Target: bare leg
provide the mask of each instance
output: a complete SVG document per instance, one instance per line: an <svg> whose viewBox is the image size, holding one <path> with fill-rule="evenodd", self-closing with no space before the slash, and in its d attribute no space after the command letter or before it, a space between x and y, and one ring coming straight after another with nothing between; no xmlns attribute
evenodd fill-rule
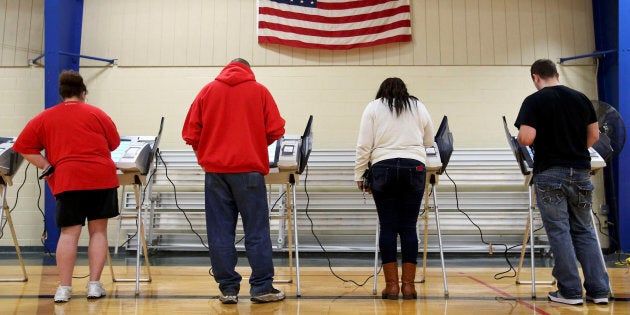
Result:
<svg viewBox="0 0 630 315"><path fill-rule="evenodd" d="M88 256L90 275L90 281L99 281L103 270L108 249L107 230L108 219L96 219L88 222L88 228L90 236L88 250Z"/></svg>
<svg viewBox="0 0 630 315"><path fill-rule="evenodd" d="M76 260L78 242L82 227L80 224L75 226L65 227L61 227L61 233L57 245L56 258L57 266L60 277L60 286L72 286L72 275Z"/></svg>

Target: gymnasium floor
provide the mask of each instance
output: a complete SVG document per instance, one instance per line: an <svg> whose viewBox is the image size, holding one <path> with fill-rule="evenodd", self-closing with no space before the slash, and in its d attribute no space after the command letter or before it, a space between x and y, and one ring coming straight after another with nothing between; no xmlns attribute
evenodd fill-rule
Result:
<svg viewBox="0 0 630 315"><path fill-rule="evenodd" d="M28 282L3 282L0 286L0 313L5 314L485 314L630 314L630 273L626 266L617 263L626 257L612 255L606 256L615 298L608 305L602 306L586 303L582 306L570 306L547 301L546 293L556 289L550 284L536 284L536 298L532 299L532 287L528 284L517 285L513 277L496 280L494 275L509 269L503 255L471 254L447 254L445 260L447 275L448 298L445 293L439 256L429 254L425 283L417 283L418 300L383 300L373 293L373 255L369 253L331 254L330 263L334 272L343 279L365 285L361 286L338 279L331 273L328 262L321 253L300 253L300 297L297 297L296 269L289 269L286 254L278 253L275 259L277 281L293 279L292 283L275 283L276 288L286 291L287 299L281 303L255 304L249 302L247 276L250 271L245 257L240 257L237 269L244 276L238 305L223 305L218 300L219 289L209 274L209 259L205 252L150 252L151 282L140 282L138 295L135 282L113 282L109 265L105 267L102 280L108 296L102 299L88 301L85 297L88 270L85 249L80 249L73 285L73 298L68 303L55 304L52 299L58 281L54 258L45 254L30 252L24 253ZM123 252L111 257L116 278L135 278L135 252ZM0 278L11 278L22 275L15 252L0 252ZM550 257L536 259L536 276L538 281L551 280ZM525 260L520 281L530 280L529 260ZM384 281L381 272L378 278L378 293L383 289ZM518 256L509 256L512 264L518 267ZM141 279L148 275L144 265L141 269ZM419 263L417 279L422 279L422 269Z"/></svg>

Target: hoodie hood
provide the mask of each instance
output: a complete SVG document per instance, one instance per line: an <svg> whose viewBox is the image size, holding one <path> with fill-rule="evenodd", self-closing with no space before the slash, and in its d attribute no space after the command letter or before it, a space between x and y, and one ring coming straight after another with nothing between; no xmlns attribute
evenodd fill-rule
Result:
<svg viewBox="0 0 630 315"><path fill-rule="evenodd" d="M253 72L250 68L243 64L239 62L231 62L225 67L215 79L226 84L230 86L235 86L241 83L249 81L255 81L255 77Z"/></svg>

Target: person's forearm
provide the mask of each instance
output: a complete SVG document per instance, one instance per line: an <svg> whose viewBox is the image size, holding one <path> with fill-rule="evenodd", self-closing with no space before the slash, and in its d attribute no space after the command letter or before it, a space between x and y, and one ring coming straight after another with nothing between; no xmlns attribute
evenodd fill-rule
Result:
<svg viewBox="0 0 630 315"><path fill-rule="evenodd" d="M22 154L23 157L30 163L43 170L47 168L51 165L47 159L43 156L40 154Z"/></svg>
<svg viewBox="0 0 630 315"><path fill-rule="evenodd" d="M591 147L594 144L599 140L599 126L597 122L590 124L587 128L587 147Z"/></svg>

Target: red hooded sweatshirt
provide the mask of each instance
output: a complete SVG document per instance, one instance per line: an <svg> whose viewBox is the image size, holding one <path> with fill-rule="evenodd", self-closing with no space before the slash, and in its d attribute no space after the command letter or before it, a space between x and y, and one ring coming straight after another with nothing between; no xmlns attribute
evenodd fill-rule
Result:
<svg viewBox="0 0 630 315"><path fill-rule="evenodd" d="M267 146L284 135L285 120L281 117L276 104L272 96L265 86L256 82L254 74L249 67L239 62L230 62L217 77L200 91L190 107L182 129L182 136L185 142L195 150L199 164L206 172L221 173L233 173L258 172L264 175L269 174L269 160Z"/></svg>

